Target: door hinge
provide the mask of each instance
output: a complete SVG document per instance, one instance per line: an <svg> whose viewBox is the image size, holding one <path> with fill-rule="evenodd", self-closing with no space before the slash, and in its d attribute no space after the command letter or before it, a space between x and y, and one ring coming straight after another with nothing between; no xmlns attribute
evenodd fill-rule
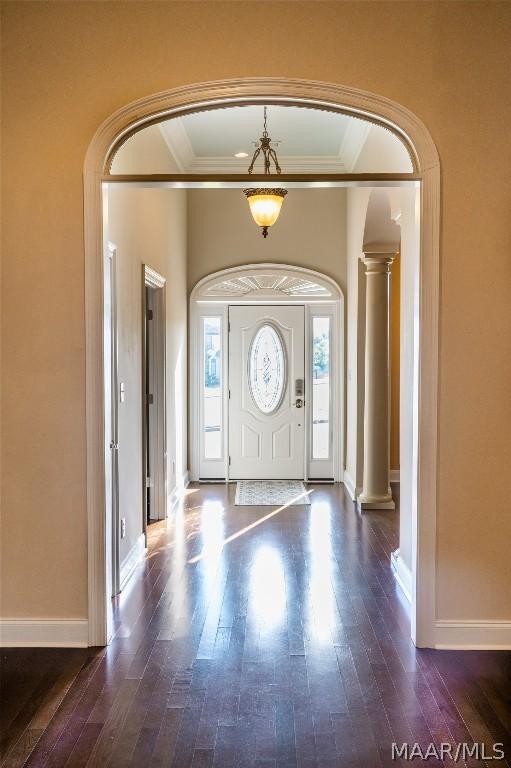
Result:
<svg viewBox="0 0 511 768"><path fill-rule="evenodd" d="M228 332L232 331L231 330L231 324L229 320L228 322Z"/></svg>
<svg viewBox="0 0 511 768"><path fill-rule="evenodd" d="M153 394L147 394L146 397L146 404L150 405L153 404L154 400L154 398Z"/></svg>
<svg viewBox="0 0 511 768"><path fill-rule="evenodd" d="M229 388L228 393L228 399L232 398L231 397L231 391Z"/></svg>
<svg viewBox="0 0 511 768"><path fill-rule="evenodd" d="M153 318L153 310L151 309L147 309L147 318L148 320L152 320Z"/></svg>
<svg viewBox="0 0 511 768"><path fill-rule="evenodd" d="M229 456L228 459L228 464L230 467L231 463L231 456Z"/></svg>
<svg viewBox="0 0 511 768"><path fill-rule="evenodd" d="M146 488L150 488L152 485L151 477L146 477Z"/></svg>

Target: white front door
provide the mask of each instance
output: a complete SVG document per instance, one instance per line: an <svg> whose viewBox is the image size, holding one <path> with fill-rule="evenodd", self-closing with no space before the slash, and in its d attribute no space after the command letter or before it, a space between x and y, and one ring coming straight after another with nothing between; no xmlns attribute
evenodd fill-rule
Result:
<svg viewBox="0 0 511 768"><path fill-rule="evenodd" d="M305 406L304 393L305 366L304 359L304 306L283 306L260 305L256 306L234 306L229 308L229 479L304 479Z"/></svg>

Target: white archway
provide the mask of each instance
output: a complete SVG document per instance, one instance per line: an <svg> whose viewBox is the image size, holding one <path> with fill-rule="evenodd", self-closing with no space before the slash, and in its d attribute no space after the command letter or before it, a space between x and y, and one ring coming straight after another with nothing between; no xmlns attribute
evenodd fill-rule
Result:
<svg viewBox="0 0 511 768"><path fill-rule="evenodd" d="M328 477L340 482L343 478L344 451L344 295L338 284L328 276L307 268L276 263L259 263L225 269L211 274L200 280L193 289L190 296L190 430L191 480L201 480L200 439L202 423L201 412L201 373L199 357L202 346L201 334L202 318L217 317L222 329L221 336L223 349L227 349L228 310L230 306L265 304L305 305L305 334L306 364L305 393L312 393L312 365L310 355L312 325L314 318L328 315L332 334L330 341L332 376L330 415L332 426L329 455L331 467L321 473L316 472L321 463L312 461L312 409L306 409L307 414L304 465L304 480ZM221 410L225 416L223 457L219 463L217 478L229 479L227 434L229 405L228 390L224 386ZM223 379L228 380L228 356L223 355Z"/></svg>
<svg viewBox="0 0 511 768"><path fill-rule="evenodd" d="M152 122L188 111L275 99L288 103L340 111L384 125L401 139L408 149L421 184L421 247L419 273L419 352L416 403L417 454L415 458L414 494L411 635L416 645L433 647L435 643L436 608L435 581L436 561L437 430L440 169L437 150L425 125L406 108L384 97L354 88L329 83L283 78L246 78L191 85L148 96L125 106L106 119L93 138L87 152L84 169L86 353L87 484L88 552L89 645L104 645L108 639L107 563L108 558L107 523L104 488L105 484L103 361L103 307L102 284L103 269L102 184L112 150L129 134Z"/></svg>

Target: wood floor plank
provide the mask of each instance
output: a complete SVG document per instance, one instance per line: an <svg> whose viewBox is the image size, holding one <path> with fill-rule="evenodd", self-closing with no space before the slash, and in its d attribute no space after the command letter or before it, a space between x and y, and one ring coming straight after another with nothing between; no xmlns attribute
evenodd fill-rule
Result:
<svg viewBox="0 0 511 768"><path fill-rule="evenodd" d="M234 486L200 485L166 521L149 527L149 556L135 571L128 590L114 600L115 635L109 648L80 650L24 649L2 651L1 730L2 768L212 768L384 768L408 764L392 757L392 743L420 745L484 741L489 749L496 740L504 743L507 759L494 765L511 765L511 653L438 652L416 649L410 641L408 608L390 570L390 554L399 544L399 512L375 512L360 516L341 485L313 487L311 506L290 507L254 526L269 513L269 507L234 507ZM473 757L460 764L447 756L444 761L429 759L428 765L475 768L485 762Z"/></svg>

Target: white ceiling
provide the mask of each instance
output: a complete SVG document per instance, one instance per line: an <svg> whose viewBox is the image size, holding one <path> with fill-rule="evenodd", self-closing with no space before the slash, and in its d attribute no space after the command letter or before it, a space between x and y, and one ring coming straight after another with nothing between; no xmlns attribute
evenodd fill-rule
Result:
<svg viewBox="0 0 511 768"><path fill-rule="evenodd" d="M318 109L291 106L269 105L268 110L268 129L283 173L412 172L412 166L405 147L394 134L380 126L354 117ZM263 104L207 110L171 119L139 131L117 153L112 169L113 173L155 173L168 171L162 165L162 158L154 168L157 152L150 152L163 137L170 166L183 173L243 173L247 171L263 129ZM253 171L263 173L263 161L260 155ZM244 151L248 157L238 158L234 156Z"/></svg>
<svg viewBox="0 0 511 768"><path fill-rule="evenodd" d="M349 121L347 116L319 110L306 110L296 107L268 106L268 131L274 142L278 142L278 152L283 156L338 156ZM245 151L251 155L263 132L263 105L232 108L191 114L181 119L187 134L195 157L222 156L232 156L239 151Z"/></svg>
<svg viewBox="0 0 511 768"><path fill-rule="evenodd" d="M373 141L379 137L386 146L391 142L403 146L389 131L365 121L337 113L315 109L273 105L268 107L268 132L273 141L283 173L300 171L349 173L354 171L370 134ZM236 172L247 170L263 129L263 105L251 105L198 112L164 122L159 126L180 171L193 173ZM254 168L254 172L263 172L261 155ZM248 157L239 159L234 156L239 152L246 152Z"/></svg>

